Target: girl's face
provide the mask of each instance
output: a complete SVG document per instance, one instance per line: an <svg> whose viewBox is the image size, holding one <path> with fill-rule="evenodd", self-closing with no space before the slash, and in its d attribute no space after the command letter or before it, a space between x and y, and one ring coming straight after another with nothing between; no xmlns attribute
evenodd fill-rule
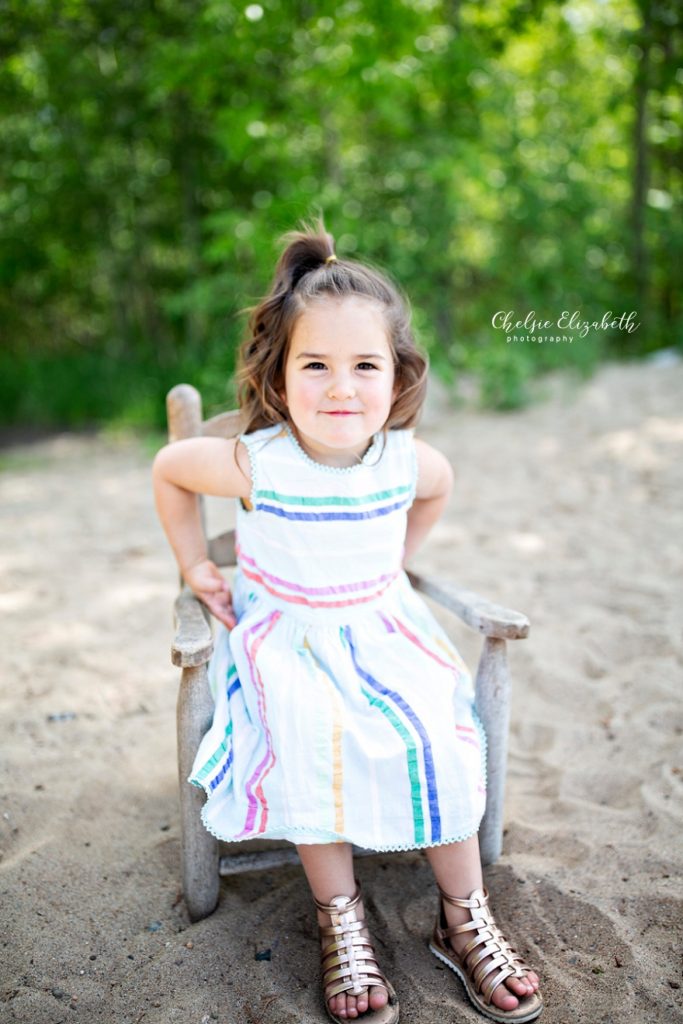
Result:
<svg viewBox="0 0 683 1024"><path fill-rule="evenodd" d="M367 448L373 435L384 427L395 396L393 354L380 306L369 299L353 296L339 299L327 298L310 303L295 323L285 366L284 397L290 418L303 448L315 461L334 466L348 466L356 464Z"/></svg>

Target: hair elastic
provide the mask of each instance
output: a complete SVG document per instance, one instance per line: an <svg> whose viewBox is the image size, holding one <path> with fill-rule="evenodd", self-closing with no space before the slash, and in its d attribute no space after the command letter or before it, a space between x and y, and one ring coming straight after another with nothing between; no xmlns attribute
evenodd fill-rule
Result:
<svg viewBox="0 0 683 1024"><path fill-rule="evenodd" d="M327 256L325 260L325 264L328 264L332 262L336 262L338 257L334 254L330 254L332 255Z"/></svg>

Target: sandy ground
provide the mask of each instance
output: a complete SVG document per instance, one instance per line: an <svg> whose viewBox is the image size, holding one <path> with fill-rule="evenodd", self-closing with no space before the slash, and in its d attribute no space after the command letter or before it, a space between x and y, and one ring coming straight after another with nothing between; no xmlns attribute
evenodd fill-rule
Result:
<svg viewBox="0 0 683 1024"><path fill-rule="evenodd" d="M486 874L499 919L542 975L548 1024L670 1024L681 1019L683 714L680 699L683 556L683 364L607 366L587 385L558 376L539 405L510 415L447 411L434 399L421 433L449 453L457 472L457 490L448 514L414 564L416 569L433 570L531 616L531 637L510 646L514 693L504 855ZM208 920L190 926L179 891L179 823L174 755L176 673L169 661L175 570L152 508L148 454L139 442L65 436L5 451L1 463L2 782L0 883L2 918L0 1020L47 1024L67 1021L304 1024L325 1020L319 998L316 937L305 882L298 866L224 879L219 908ZM372 857L359 865L380 958L400 994L403 1022L481 1021L464 1000L458 983L426 950L436 901L428 867L421 854ZM455 640L475 668L478 640L461 632Z"/></svg>

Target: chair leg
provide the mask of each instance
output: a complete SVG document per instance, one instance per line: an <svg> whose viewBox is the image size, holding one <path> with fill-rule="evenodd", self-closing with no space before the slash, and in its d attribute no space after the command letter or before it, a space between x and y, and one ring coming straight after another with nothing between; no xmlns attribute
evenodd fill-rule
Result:
<svg viewBox="0 0 683 1024"><path fill-rule="evenodd" d="M475 688L475 698L476 708L485 730L488 742L487 801L485 814L479 832L481 856L483 864L492 864L499 858L502 848L504 794L506 778L511 685L508 667L505 640L486 636L478 667Z"/></svg>
<svg viewBox="0 0 683 1024"><path fill-rule="evenodd" d="M177 706L178 761L180 794L182 882L184 898L192 921L200 920L214 911L218 901L220 883L219 870L219 843L203 826L200 815L205 798L203 791L187 782L200 741L210 725L213 712L213 704L208 684L207 668L205 664L195 668L183 668Z"/></svg>

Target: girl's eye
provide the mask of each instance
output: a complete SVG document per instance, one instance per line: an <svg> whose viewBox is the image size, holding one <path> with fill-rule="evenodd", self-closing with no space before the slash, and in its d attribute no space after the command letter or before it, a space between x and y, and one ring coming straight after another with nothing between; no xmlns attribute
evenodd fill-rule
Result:
<svg viewBox="0 0 683 1024"><path fill-rule="evenodd" d="M319 361L312 361L304 365L304 369L317 371L327 369L326 364ZM376 364L364 361L356 365L356 369L363 371L376 370L377 368Z"/></svg>

